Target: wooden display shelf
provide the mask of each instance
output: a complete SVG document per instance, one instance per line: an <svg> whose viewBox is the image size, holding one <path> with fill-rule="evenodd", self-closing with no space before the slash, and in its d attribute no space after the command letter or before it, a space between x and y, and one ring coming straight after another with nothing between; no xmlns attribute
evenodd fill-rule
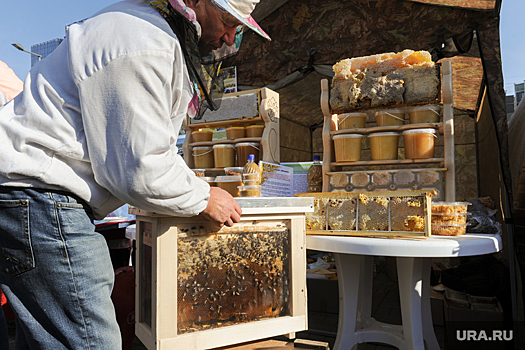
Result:
<svg viewBox="0 0 525 350"><path fill-rule="evenodd" d="M358 129L351 129L337 130L338 124L338 114L335 114L331 109L329 101L330 88L328 79L321 79L321 91L320 104L324 119L322 135L323 143L323 161L322 165L323 181L323 192L329 192L330 182L330 178L337 170L336 168L342 166L394 165L426 163L440 163L440 167L446 169L445 174L445 200L451 202L455 201L456 192L455 185L454 132L454 122L452 78L452 66L450 61L445 61L438 68L441 75L441 95L443 122L439 123L417 124L408 124L397 126L377 127ZM432 128L437 129L440 134L444 135L444 157L419 160L369 161L345 162L333 162L335 159L335 154L333 140L334 135L356 133L366 135L374 132L410 130L418 128ZM425 104L433 104L440 101L429 101ZM416 105L423 105L423 103L419 103Z"/></svg>
<svg viewBox="0 0 525 350"><path fill-rule="evenodd" d="M241 119L237 119L233 124L232 120L219 121L211 122L207 122L200 124L193 124L192 127L194 129L217 128L220 127L237 126L245 124L247 125L251 125L255 123L259 123L264 122L263 118L261 117L252 117L254 118Z"/></svg>
<svg viewBox="0 0 525 350"><path fill-rule="evenodd" d="M251 137L249 138L241 138L233 140L226 139L213 141L209 141L195 142L189 143L189 147L206 146L212 146L218 144L233 144L247 142L261 142L262 138L263 137Z"/></svg>
<svg viewBox="0 0 525 350"><path fill-rule="evenodd" d="M343 162L332 162L331 165L332 167L339 166L356 166L371 165L369 166L376 165L385 165L408 164L413 164L436 163L441 163L446 160L443 158L426 158L424 159L409 159L387 160L377 160L365 161Z"/></svg>
<svg viewBox="0 0 525 350"><path fill-rule="evenodd" d="M263 161L276 164L280 164L279 107L279 94L276 92L267 88L262 88L229 94L223 100L220 108L216 111L207 111L204 115L202 120L193 120L188 117L184 120L183 127L186 131L186 135L190 136L193 131L208 128L214 128L230 126L245 126L253 124L260 124L264 123L264 130L261 137L249 137L232 140L222 140L199 142L190 142L191 137L186 137L183 145L184 157L185 161L189 168L195 168L192 152L192 147L203 146L212 146L218 144L233 144L245 142L260 142L259 159ZM217 169L211 168L205 170L216 171Z"/></svg>
<svg viewBox="0 0 525 350"><path fill-rule="evenodd" d="M380 126L365 128L345 129L330 131L331 136L342 134L358 134L367 135L372 133L383 132L390 132L388 131L400 132L408 130L419 129L426 129L430 128L438 130L442 134L443 124L444 123L440 122L438 123L412 124L408 124L396 126Z"/></svg>

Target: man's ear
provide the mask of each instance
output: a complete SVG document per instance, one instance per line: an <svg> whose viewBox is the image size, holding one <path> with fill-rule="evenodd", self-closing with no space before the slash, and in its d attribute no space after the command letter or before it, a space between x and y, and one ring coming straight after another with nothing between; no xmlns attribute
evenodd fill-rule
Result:
<svg viewBox="0 0 525 350"><path fill-rule="evenodd" d="M204 1L202 0L184 0L185 4L189 7L193 9L197 7L198 6L202 6Z"/></svg>

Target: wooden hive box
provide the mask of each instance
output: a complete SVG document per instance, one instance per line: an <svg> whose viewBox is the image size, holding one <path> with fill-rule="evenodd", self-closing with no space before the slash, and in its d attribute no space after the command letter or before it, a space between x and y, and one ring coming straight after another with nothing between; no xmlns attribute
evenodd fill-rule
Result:
<svg viewBox="0 0 525 350"><path fill-rule="evenodd" d="M201 216L187 218L161 215L133 208L129 211L136 215L137 230L136 303L136 335L149 350L180 349L210 349L282 335L289 335L307 329L306 288L305 212L313 210L313 200L309 198L281 198L273 199L259 198L237 198L243 210L242 220L231 228L225 227L220 229ZM293 204L283 206L283 201Z"/></svg>

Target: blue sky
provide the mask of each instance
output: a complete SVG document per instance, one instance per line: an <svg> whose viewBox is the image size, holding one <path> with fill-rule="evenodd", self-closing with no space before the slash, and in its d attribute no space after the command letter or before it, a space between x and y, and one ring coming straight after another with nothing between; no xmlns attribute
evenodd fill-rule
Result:
<svg viewBox="0 0 525 350"><path fill-rule="evenodd" d="M10 44L19 42L26 50L30 50L32 45L65 36L65 26L88 17L104 7L117 1L115 0L91 0L87 1L69 0L25 1L5 1L2 5L0 13L0 59L13 69L19 78L24 79L30 68L30 54L18 50ZM525 44L523 37L525 30L525 0L503 0L501 15L500 31L503 67L504 83L507 94L514 94L514 83L522 83L525 79Z"/></svg>

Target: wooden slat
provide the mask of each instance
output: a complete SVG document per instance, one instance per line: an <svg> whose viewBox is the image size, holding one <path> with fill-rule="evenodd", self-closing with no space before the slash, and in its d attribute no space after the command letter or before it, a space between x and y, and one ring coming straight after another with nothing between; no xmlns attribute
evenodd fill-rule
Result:
<svg viewBox="0 0 525 350"><path fill-rule="evenodd" d="M380 160L362 161L348 162L335 162L331 163L332 167L343 166L353 166L376 165L384 165L407 164L413 164L436 163L444 163L445 158L426 158L424 159L414 159Z"/></svg>
<svg viewBox="0 0 525 350"><path fill-rule="evenodd" d="M393 132L401 132L407 130L427 128L430 128L438 130L442 129L443 123L427 123L423 124L408 124L396 126L383 126L363 128L353 129L343 129L329 132L331 135L348 134L358 134L367 135L372 133L392 131Z"/></svg>

